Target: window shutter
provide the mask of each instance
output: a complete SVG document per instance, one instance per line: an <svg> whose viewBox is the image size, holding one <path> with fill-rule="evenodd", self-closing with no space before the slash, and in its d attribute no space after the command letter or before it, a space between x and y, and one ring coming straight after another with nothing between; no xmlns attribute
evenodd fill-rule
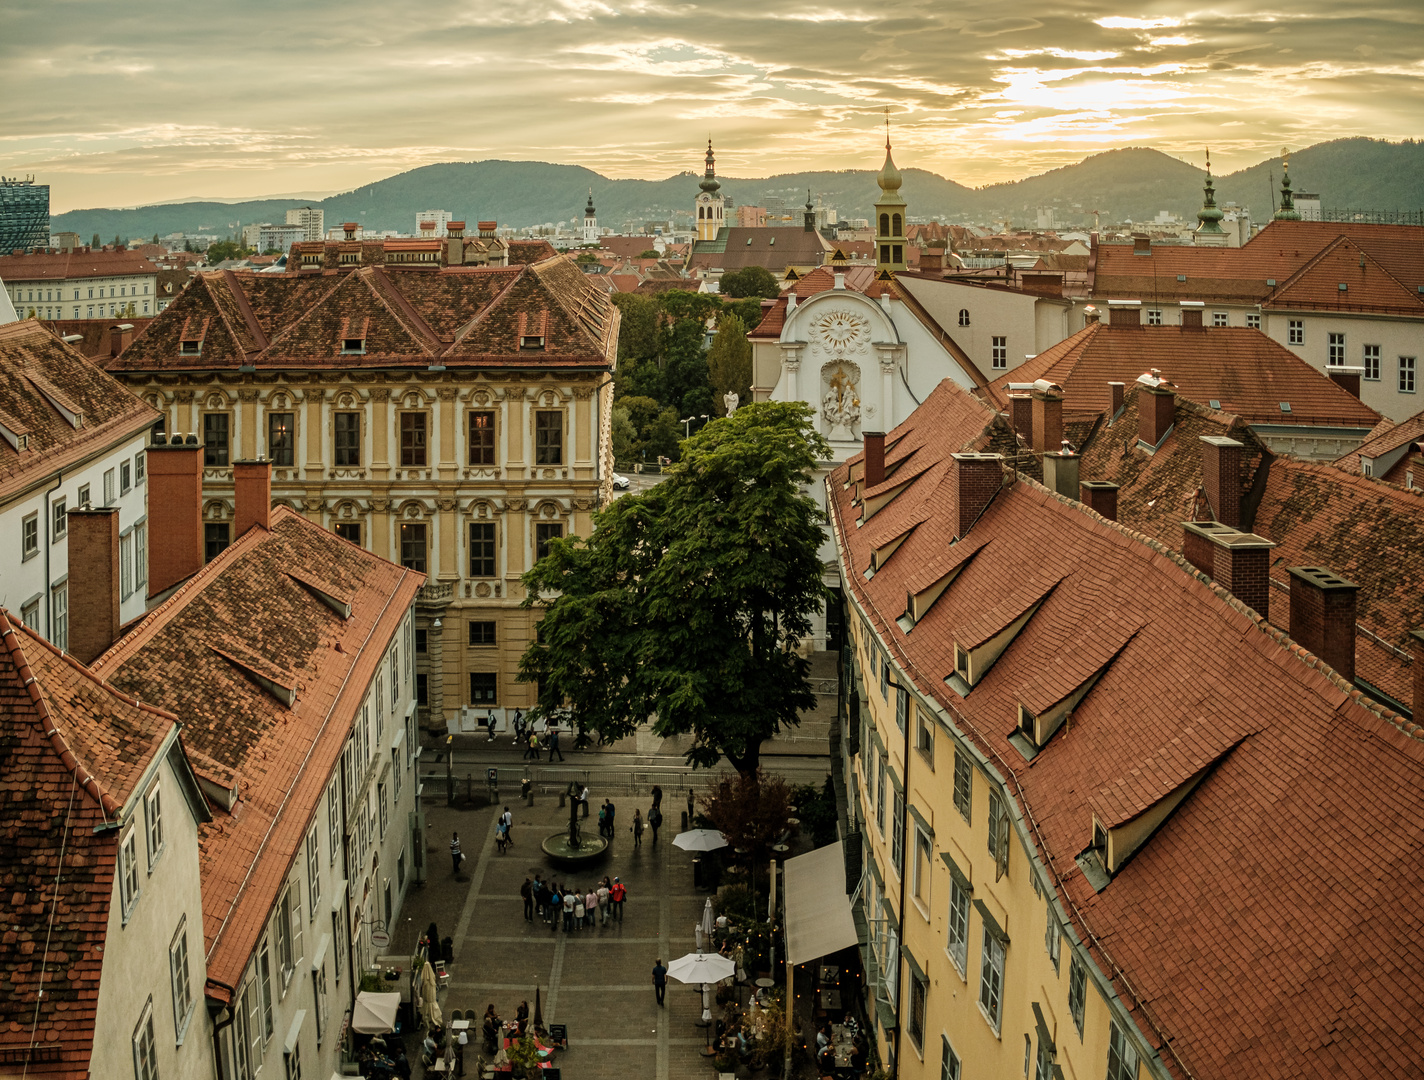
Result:
<svg viewBox="0 0 1424 1080"><path fill-rule="evenodd" d="M1007 872L1009 851L1009 822L1008 813L1002 812L997 824L997 849L995 857L996 867L996 881L1000 880Z"/></svg>
<svg viewBox="0 0 1424 1080"><path fill-rule="evenodd" d="M292 939L292 959L294 968L303 955L302 939L303 925L302 910L300 894L300 879L294 879L291 885L290 902L291 935Z"/></svg>

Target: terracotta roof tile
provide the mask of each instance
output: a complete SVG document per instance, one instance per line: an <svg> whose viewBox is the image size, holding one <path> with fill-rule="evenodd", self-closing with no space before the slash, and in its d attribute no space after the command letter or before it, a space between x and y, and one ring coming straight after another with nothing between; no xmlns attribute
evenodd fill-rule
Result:
<svg viewBox="0 0 1424 1080"><path fill-rule="evenodd" d="M1280 283L1262 306L1267 309L1331 311L1424 317L1424 299L1414 287L1408 287L1386 269L1358 243L1343 235L1333 241L1288 279ZM1424 257L1420 258L1417 275L1424 278Z"/></svg>
<svg viewBox="0 0 1424 1080"><path fill-rule="evenodd" d="M157 275L158 267L145 255L137 251L95 250L80 248L71 253L38 253L0 256L0 280L12 283L34 281L56 281L126 275Z"/></svg>
<svg viewBox="0 0 1424 1080"><path fill-rule="evenodd" d="M172 710L184 719L184 737L199 760L241 780L241 812L200 829L202 890L209 975L236 986L319 803L367 686L424 578L349 544L285 507L272 510L271 531L254 527L150 614L92 666L115 686ZM325 584L325 591L352 599L352 617L343 619L291 573ZM291 707L251 676L257 673L297 687Z"/></svg>
<svg viewBox="0 0 1424 1080"><path fill-rule="evenodd" d="M1397 423L1382 423L1357 449L1335 461L1335 465L1348 473L1357 474L1362 472L1362 457L1376 459L1402 447L1406 444L1424 440L1424 411ZM1378 479L1388 479L1394 482L1401 482L1403 477L1395 472L1403 473L1396 462L1396 468L1383 475L1375 474Z"/></svg>

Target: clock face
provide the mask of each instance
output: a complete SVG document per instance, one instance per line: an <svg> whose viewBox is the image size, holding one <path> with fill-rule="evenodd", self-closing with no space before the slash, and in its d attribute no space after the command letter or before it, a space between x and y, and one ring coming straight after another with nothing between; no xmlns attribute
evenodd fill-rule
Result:
<svg viewBox="0 0 1424 1080"><path fill-rule="evenodd" d="M814 325L819 336L828 347L835 350L847 350L869 338L869 327L867 321L858 315L846 310L832 310L818 317Z"/></svg>

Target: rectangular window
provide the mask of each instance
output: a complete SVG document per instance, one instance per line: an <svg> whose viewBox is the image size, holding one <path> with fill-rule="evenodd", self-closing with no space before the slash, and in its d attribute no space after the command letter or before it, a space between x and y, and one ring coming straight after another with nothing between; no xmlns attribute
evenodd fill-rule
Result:
<svg viewBox="0 0 1424 1080"><path fill-rule="evenodd" d="M908 690L902 686L896 686L895 711L896 723L899 730L903 733L906 729L909 700Z"/></svg>
<svg viewBox="0 0 1424 1080"><path fill-rule="evenodd" d="M340 807L338 782L334 779L328 787L327 796L328 830L330 861L333 864L340 847Z"/></svg>
<svg viewBox="0 0 1424 1080"><path fill-rule="evenodd" d="M933 853L931 840L916 827L915 834L915 858L913 880L913 895L927 906L930 902L931 882L931 874Z"/></svg>
<svg viewBox="0 0 1424 1080"><path fill-rule="evenodd" d="M81 508L87 508L91 502L91 498L90 485L85 484L79 488L76 505Z"/></svg>
<svg viewBox="0 0 1424 1080"><path fill-rule="evenodd" d="M186 936L186 914L180 920L177 932L170 945L170 968L175 1024L178 1041L181 1041L191 1015L193 1003Z"/></svg>
<svg viewBox="0 0 1424 1080"><path fill-rule="evenodd" d="M418 628L414 630L413 648L416 655L428 655L428 629Z"/></svg>
<svg viewBox="0 0 1424 1080"><path fill-rule="evenodd" d="M419 672L416 676L416 687L417 705L422 706L429 706L428 680L428 675Z"/></svg>
<svg viewBox="0 0 1424 1080"><path fill-rule="evenodd" d="M1261 330L1261 315L1258 313L1248 313L1246 316L1246 324L1247 328Z"/></svg>
<svg viewBox="0 0 1424 1080"><path fill-rule="evenodd" d="M1416 358L1411 356L1399 356L1398 361L1398 391L1404 393L1414 393L1416 388Z"/></svg>
<svg viewBox="0 0 1424 1080"><path fill-rule="evenodd" d="M1005 369L1007 365L1007 336L992 336L992 368L997 369Z"/></svg>
<svg viewBox="0 0 1424 1080"><path fill-rule="evenodd" d="M981 1013L997 1035L1001 1028L1005 950L1003 946L986 927L982 934L981 969L981 982L978 1002Z"/></svg>
<svg viewBox="0 0 1424 1080"><path fill-rule="evenodd" d="M1162 325L1162 311L1159 309L1147 309L1147 325L1156 326Z"/></svg>
<svg viewBox="0 0 1424 1080"><path fill-rule="evenodd" d="M39 631L39 620L40 602L38 598L27 604L21 606L22 624L32 630Z"/></svg>
<svg viewBox="0 0 1424 1080"><path fill-rule="evenodd" d="M126 460L120 463L119 469L120 489L120 495L127 494L132 488L132 467L131 462Z"/></svg>
<svg viewBox="0 0 1424 1080"><path fill-rule="evenodd" d="M400 523L400 550L401 564L407 568L425 573L427 560L426 529L425 523Z"/></svg>
<svg viewBox="0 0 1424 1080"><path fill-rule="evenodd" d="M120 581L120 591L121 599L126 599L134 592L134 575L133 542L132 532L120 537L119 546Z"/></svg>
<svg viewBox="0 0 1424 1080"><path fill-rule="evenodd" d="M1050 902L1047 912L1047 922L1045 938L1046 950L1056 971L1060 970L1061 947L1061 929Z"/></svg>
<svg viewBox="0 0 1424 1080"><path fill-rule="evenodd" d="M334 531L336 535L360 547L362 543L362 525L358 522L342 522L334 525Z"/></svg>
<svg viewBox="0 0 1424 1080"><path fill-rule="evenodd" d="M894 793L893 812L892 860L897 875L903 876L904 868L905 801L904 792L897 788Z"/></svg>
<svg viewBox="0 0 1424 1080"><path fill-rule="evenodd" d="M942 1035L941 1041L942 1047L941 1080L961 1080L961 1060L951 1047L946 1037Z"/></svg>
<svg viewBox="0 0 1424 1080"><path fill-rule="evenodd" d="M956 877L951 879L950 900L948 916L948 941L947 950L962 978L967 975L967 950L970 900L968 893Z"/></svg>
<svg viewBox="0 0 1424 1080"><path fill-rule="evenodd" d="M535 464L540 465L560 465L563 460L563 414L559 411L535 411Z"/></svg>
<svg viewBox="0 0 1424 1080"><path fill-rule="evenodd" d="M387 795L387 785L383 780L377 783L377 797L379 821L379 837L384 840L388 824L389 810Z"/></svg>
<svg viewBox="0 0 1424 1080"><path fill-rule="evenodd" d="M907 1030L916 1048L923 1049L926 1002L928 986L926 980L912 969L910 973L910 1006Z"/></svg>
<svg viewBox="0 0 1424 1080"><path fill-rule="evenodd" d="M1305 341L1304 325L1302 320L1288 320L1288 345L1299 346L1304 345Z"/></svg>
<svg viewBox="0 0 1424 1080"><path fill-rule="evenodd" d="M204 523L204 534L205 562L215 558L230 545L230 525L226 522Z"/></svg>
<svg viewBox="0 0 1424 1080"><path fill-rule="evenodd" d="M260 1028L262 1041L264 1045L271 1037L274 1032L274 1019L269 940L264 936L259 947L257 966L257 974L260 982L261 998L261 1023ZM255 1055L254 1060L255 1068L261 1069L260 1055Z"/></svg>
<svg viewBox="0 0 1424 1080"><path fill-rule="evenodd" d="M1068 1007L1078 1032L1081 1041L1084 1031L1084 1025L1086 990L1086 968L1075 954L1070 962L1070 982L1068 996Z"/></svg>
<svg viewBox="0 0 1424 1080"><path fill-rule="evenodd" d="M545 558L548 553L550 540L561 538L563 534L563 523L536 523L536 561Z"/></svg>
<svg viewBox="0 0 1424 1080"><path fill-rule="evenodd" d="M1138 1073L1138 1055L1127 1036L1115 1021L1111 1021L1107 1080L1136 1080Z"/></svg>
<svg viewBox="0 0 1424 1080"><path fill-rule="evenodd" d="M497 701L497 688L498 678L496 673L473 672L469 674L470 697L470 704L476 705L494 706Z"/></svg>
<svg viewBox="0 0 1424 1080"><path fill-rule="evenodd" d="M344 931L344 913L340 905L332 912L333 938L334 942L340 944L332 950L335 980L339 983L342 977L342 957L345 950L346 942Z"/></svg>
<svg viewBox="0 0 1424 1080"><path fill-rule="evenodd" d="M1327 366L1343 366L1345 362L1345 335L1341 333L1329 333L1327 337Z"/></svg>
<svg viewBox="0 0 1424 1080"><path fill-rule="evenodd" d="M156 783L145 799L145 815L148 851L148 873L152 873L164 849L165 841L161 801L161 787Z"/></svg>
<svg viewBox="0 0 1424 1080"><path fill-rule="evenodd" d="M123 918L126 923L140 892L136 846L137 842L137 830L131 828L120 844L119 863L121 900Z"/></svg>
<svg viewBox="0 0 1424 1080"><path fill-rule="evenodd" d="M882 698L888 703L890 699L889 696L890 685L888 657L883 653L878 653L877 658L880 664L880 690Z"/></svg>
<svg viewBox="0 0 1424 1080"><path fill-rule="evenodd" d="M967 755L957 747L955 751L954 805L967 822L971 816L972 784L972 765Z"/></svg>
<svg viewBox="0 0 1424 1080"><path fill-rule="evenodd" d="M876 796L876 811L877 827L883 839L885 832L885 790L887 786L887 771L886 760L883 754L879 758L878 775L878 784Z"/></svg>
<svg viewBox="0 0 1424 1080"><path fill-rule="evenodd" d="M268 456L275 467L292 467L294 463L294 414L290 412L272 412L267 414L268 426Z"/></svg>
<svg viewBox="0 0 1424 1080"><path fill-rule="evenodd" d="M116 490L115 469L109 469L104 472L102 481L104 500L103 506L107 507L113 505L116 498Z"/></svg>
<svg viewBox="0 0 1424 1080"><path fill-rule="evenodd" d="M300 1045L298 1041L288 1050L284 1050L285 1074L285 1080L301 1080Z"/></svg>
<svg viewBox="0 0 1424 1080"><path fill-rule="evenodd" d="M916 709L916 746L919 751L927 760L933 769L934 751L934 730L932 725L921 710Z"/></svg>
<svg viewBox="0 0 1424 1080"><path fill-rule="evenodd" d="M67 507L66 500L61 496L52 505L52 537L55 542L65 537L67 533Z"/></svg>
<svg viewBox="0 0 1424 1080"><path fill-rule="evenodd" d="M147 528L146 523L140 523L135 526L132 534L133 538L134 573L135 588L146 585L148 568L147 555Z"/></svg>
<svg viewBox="0 0 1424 1080"><path fill-rule="evenodd" d="M327 1029L329 1021L329 1008L326 973L324 965L313 972L313 988L316 1007L316 1019L317 1037L319 1044Z"/></svg>
<svg viewBox="0 0 1424 1080"><path fill-rule="evenodd" d="M1380 379L1381 361L1381 346L1377 344L1368 344L1363 346L1362 356L1363 372L1363 379L1376 382Z"/></svg>
<svg viewBox="0 0 1424 1080"><path fill-rule="evenodd" d="M334 463L336 467L359 467L361 463L361 414L357 412L336 412L334 416Z"/></svg>
<svg viewBox="0 0 1424 1080"><path fill-rule="evenodd" d="M52 644L62 651L68 651L68 596L67 582L56 586L52 593L53 630L52 637Z"/></svg>
<svg viewBox="0 0 1424 1080"><path fill-rule="evenodd" d="M998 792L991 788L989 795L988 824L988 851L997 861L1000 857L1001 823L1005 817L1005 811L1001 797Z"/></svg>
<svg viewBox="0 0 1424 1080"><path fill-rule="evenodd" d="M492 621L471 621L468 625L468 642L470 646L491 646L496 644L496 623Z"/></svg>
<svg viewBox="0 0 1424 1080"><path fill-rule="evenodd" d="M158 1080L158 1070L155 1052L156 1049L151 997L143 1010L132 1039L135 1080Z"/></svg>
<svg viewBox="0 0 1424 1080"><path fill-rule="evenodd" d="M427 464L427 414L423 412L402 412L400 416L400 465L405 468L424 468Z"/></svg>
<svg viewBox="0 0 1424 1080"><path fill-rule="evenodd" d="M22 520L22 562L38 554L39 547L38 512L24 516Z"/></svg>
<svg viewBox="0 0 1424 1080"><path fill-rule="evenodd" d="M138 452L133 459L134 469L134 481L136 485L143 483L146 477L146 456L144 452Z"/></svg>
<svg viewBox="0 0 1424 1080"><path fill-rule="evenodd" d="M259 1038L256 1018L257 994L254 983L250 980L240 994L235 1012L232 1033L232 1038L235 1080L252 1080L252 1062L256 1056L256 1043Z"/></svg>
<svg viewBox="0 0 1424 1080"><path fill-rule="evenodd" d="M469 413L469 464L473 466L493 466L496 462L495 431L495 414L491 411L478 411Z"/></svg>
<svg viewBox="0 0 1424 1080"><path fill-rule="evenodd" d="M1229 324L1228 312L1220 311L1214 311L1212 314L1212 327L1227 327Z"/></svg>
<svg viewBox="0 0 1424 1080"><path fill-rule="evenodd" d="M401 776L402 772L400 764L400 752L398 748L392 750L391 754L392 758L392 798L395 803L399 803L401 788Z"/></svg>
<svg viewBox="0 0 1424 1080"><path fill-rule="evenodd" d="M308 903L311 916L315 916L321 891L320 874L319 836L317 826L313 825L306 839L306 852L308 887Z"/></svg>
<svg viewBox="0 0 1424 1080"><path fill-rule="evenodd" d="M470 577L494 577L496 573L496 548L495 525L491 523L471 523L469 527Z"/></svg>
<svg viewBox="0 0 1424 1080"><path fill-rule="evenodd" d="M230 415L225 413L207 413L203 418L204 467L226 467L229 463L229 435Z"/></svg>

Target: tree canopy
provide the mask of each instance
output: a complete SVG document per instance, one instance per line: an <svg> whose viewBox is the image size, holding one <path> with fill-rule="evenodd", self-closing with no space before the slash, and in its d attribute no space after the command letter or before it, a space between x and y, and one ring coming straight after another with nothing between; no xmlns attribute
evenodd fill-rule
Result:
<svg viewBox="0 0 1424 1080"><path fill-rule="evenodd" d="M719 415L726 413L723 396L729 391L738 394L740 404L750 403L750 386L752 374L752 347L746 336L747 327L735 313L729 313L722 317L707 357L707 364L715 406Z"/></svg>
<svg viewBox="0 0 1424 1080"><path fill-rule="evenodd" d="M804 490L830 449L814 429L811 408L802 402L763 402L740 408L733 416L713 421L682 445L682 458L664 482L644 493L623 495L596 515L593 536L551 541L548 555L524 575L525 607L543 611L539 634L520 660L520 680L539 684L542 711L570 703L579 721L604 743L626 737L650 716L659 736L693 735L686 761L694 767L709 767L725 757L744 776L758 769L761 744L814 705L806 660L796 652L824 598L820 552L824 514Z"/></svg>
<svg viewBox="0 0 1424 1080"><path fill-rule="evenodd" d="M722 295L733 298L741 298L752 297L774 299L780 294L780 285L776 277L765 267L753 265L737 270L724 273L720 279L719 288Z"/></svg>

